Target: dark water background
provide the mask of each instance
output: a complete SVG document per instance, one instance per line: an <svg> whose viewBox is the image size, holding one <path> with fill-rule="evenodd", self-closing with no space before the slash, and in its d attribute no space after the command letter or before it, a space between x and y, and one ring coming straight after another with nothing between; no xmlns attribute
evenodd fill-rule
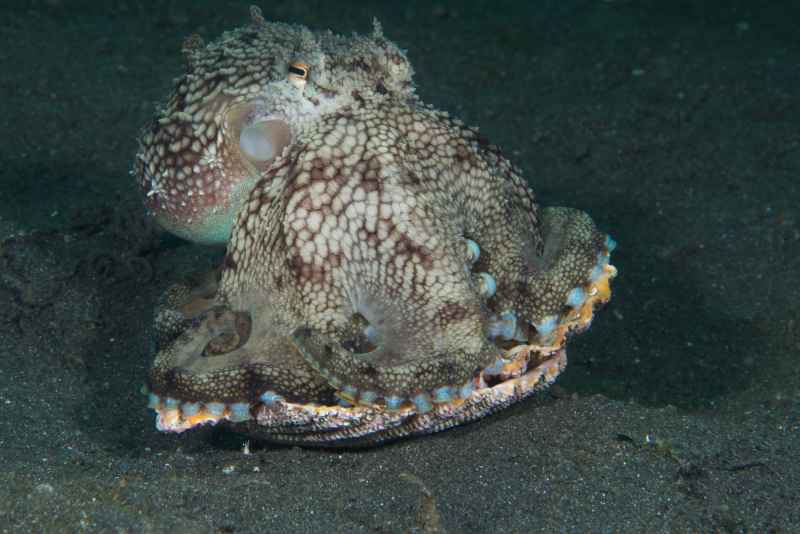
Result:
<svg viewBox="0 0 800 534"><path fill-rule="evenodd" d="M217 253L160 235L144 220L138 192L129 174L137 132L182 70L180 41L194 31L209 39L248 20L247 2L42 1L4 1L0 9L0 419L0 531L387 532L482 531L537 532L800 531L800 184L800 2L598 0L434 2L274 1L260 5L266 18L343 32L370 32L372 17L380 18L386 35L408 51L422 99L475 125L522 167L541 203L584 209L621 244L612 259L620 272L612 302L569 348L570 365L550 396L525 402L485 421L438 435L360 452L324 451L253 444L253 455L242 455L243 438L225 429L205 429L178 437L158 434L139 390L150 362L151 312L160 293L189 270L213 264Z"/></svg>

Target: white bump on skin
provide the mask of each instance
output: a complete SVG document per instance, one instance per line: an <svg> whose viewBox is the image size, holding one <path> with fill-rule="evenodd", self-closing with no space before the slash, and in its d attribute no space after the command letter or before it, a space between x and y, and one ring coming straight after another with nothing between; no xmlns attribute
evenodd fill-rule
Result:
<svg viewBox="0 0 800 534"><path fill-rule="evenodd" d="M333 129L328 133L326 134L323 140L324 144L330 147L335 147L340 143L342 136L341 132L337 129Z"/></svg>
<svg viewBox="0 0 800 534"><path fill-rule="evenodd" d="M330 205L331 201L331 195L326 192L322 192L318 197L312 196L312 204L315 209L320 209L324 206ZM322 185L324 186L324 182Z"/></svg>
<svg viewBox="0 0 800 534"><path fill-rule="evenodd" d="M296 186L301 187L299 186L304 186L308 184L310 180L310 175L306 172L300 172L302 173L298 173L294 180Z"/></svg>
<svg viewBox="0 0 800 534"><path fill-rule="evenodd" d="M313 245L316 251L316 255L318 259L324 260L328 255L328 250L327 241L326 237L322 234L316 234L313 240Z"/></svg>
<svg viewBox="0 0 800 534"><path fill-rule="evenodd" d="M326 192L330 195L334 195L338 192L339 187L338 183L334 181L329 181L328 183L327 181Z"/></svg>
<svg viewBox="0 0 800 534"><path fill-rule="evenodd" d="M341 188L339 192L339 198L341 198L343 202L348 202L352 199L353 191L353 186L349 183L345 183Z"/></svg>
<svg viewBox="0 0 800 534"><path fill-rule="evenodd" d="M353 154L352 153L356 146L356 139L355 135L346 135L343 139L340 145L341 150L346 154L351 154L355 156L357 161L359 154ZM346 164L350 166L354 165L356 161L351 159L352 163L347 163L347 160L345 160Z"/></svg>
<svg viewBox="0 0 800 534"><path fill-rule="evenodd" d="M320 226L322 219L320 212L314 210L306 219L306 224L309 230L313 233L319 232Z"/></svg>
<svg viewBox="0 0 800 534"><path fill-rule="evenodd" d="M312 198L322 195L326 188L326 183L323 181L319 181L312 184L309 190L309 192Z"/></svg>
<svg viewBox="0 0 800 534"><path fill-rule="evenodd" d="M366 214L365 222L365 226L368 232L375 232L377 223L377 215L378 209L377 205L373 204L367 204L365 212Z"/></svg>
<svg viewBox="0 0 800 534"><path fill-rule="evenodd" d="M388 233L388 228L386 223L380 222L378 225L378 230L377 234L379 240L387 245L387 246L391 247L394 245L388 241L389 234Z"/></svg>
<svg viewBox="0 0 800 534"><path fill-rule="evenodd" d="M313 259L315 251L315 246L313 242L309 241L304 243L300 250L300 254L303 260L308 263L311 263Z"/></svg>
<svg viewBox="0 0 800 534"><path fill-rule="evenodd" d="M305 226L305 222L304 219L297 218L297 219L292 220L290 224L291 229L296 232L300 232Z"/></svg>

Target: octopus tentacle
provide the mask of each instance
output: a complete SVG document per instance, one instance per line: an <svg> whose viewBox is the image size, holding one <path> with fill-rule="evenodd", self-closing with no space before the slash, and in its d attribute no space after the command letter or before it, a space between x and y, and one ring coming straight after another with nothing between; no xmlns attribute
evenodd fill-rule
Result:
<svg viewBox="0 0 800 534"><path fill-rule="evenodd" d="M381 400L392 406L415 398L424 409L435 398L446 399L443 388L459 388L497 358L498 351L486 337L488 315L483 307L479 288L468 273L463 249L449 237L458 233L457 220L437 220L436 197L409 191L388 158L365 151L360 158L374 163L361 170L336 161L307 157L303 146L289 156L295 163L285 168L281 189L265 182L251 194L251 208L238 220L231 251L237 265L258 264L264 272L264 295L286 294L296 319L307 326L295 329L292 340L299 353L345 398L366 403ZM238 242L274 243L269 252L238 249ZM275 277L286 270L292 284L275 284ZM366 344L374 345L371 351L359 353L349 348ZM352 121L355 130L366 128L363 122ZM479 277L489 287L492 277ZM252 224L248 218L258 218L261 224ZM274 259L285 256L285 264Z"/></svg>
<svg viewBox="0 0 800 534"><path fill-rule="evenodd" d="M158 354L152 366L148 383L151 391L168 392L170 397L184 403L256 405L266 391L286 399L304 398L309 395L322 399L332 399L333 389L299 358L291 358L295 352L288 337L281 335L281 321L269 305L257 307L253 311L235 310L220 301L220 295L212 299L197 296L199 291L186 292L184 285L177 285L156 316L157 331L173 333L172 322L179 317L183 330L179 335L169 338L161 334L157 338L161 340ZM263 358L267 354L284 354L284 359Z"/></svg>
<svg viewBox="0 0 800 534"><path fill-rule="evenodd" d="M357 353L345 349L342 345L306 328L301 328L294 332L292 340L301 355L337 389L337 395L348 402L369 405L380 403L391 409L397 409L412 402L418 411L423 413L432 409L434 403L450 402L456 399L461 388L478 376L482 369L498 358L499 352L492 344L485 343L478 352L467 353L451 350L437 354L423 352L417 355L407 352L399 353L391 346L381 346L368 353Z"/></svg>
<svg viewBox="0 0 800 534"><path fill-rule="evenodd" d="M589 296L591 284L598 279L607 260L610 242L605 234L599 232L590 218L584 213L577 210L564 208L549 208L542 211L542 226L544 238L544 248L541 254L531 254L523 257L526 272L519 296L519 309L524 319L534 327L541 341L546 340L570 309L580 307Z"/></svg>

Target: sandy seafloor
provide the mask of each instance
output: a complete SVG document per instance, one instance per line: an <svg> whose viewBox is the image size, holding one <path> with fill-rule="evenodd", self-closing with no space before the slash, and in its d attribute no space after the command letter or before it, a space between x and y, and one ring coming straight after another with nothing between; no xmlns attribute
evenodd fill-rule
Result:
<svg viewBox="0 0 800 534"><path fill-rule="evenodd" d="M589 331L570 342L568 368L550 394L530 400L480 422L440 434L363 451L316 450L252 443L252 454L242 454L243 435L214 427L177 436L158 433L140 391L150 359L151 315L160 292L190 271L213 265L220 253L162 236L147 224L129 171L137 132L182 69L180 42L194 30L209 39L247 20L247 2L43 1L6 2L0 8L0 338L0 532L800 532L800 185L800 5L793 1L585 0L438 2L269 1L262 4L265 17L344 32L369 32L373 15L382 20L386 34L409 52L422 98L474 124L523 168L541 203L582 208L617 239L615 294Z"/></svg>

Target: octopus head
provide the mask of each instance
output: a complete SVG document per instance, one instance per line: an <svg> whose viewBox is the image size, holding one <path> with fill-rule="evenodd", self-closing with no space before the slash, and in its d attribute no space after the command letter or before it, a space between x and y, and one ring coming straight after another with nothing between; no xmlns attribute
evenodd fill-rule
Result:
<svg viewBox="0 0 800 534"><path fill-rule="evenodd" d="M220 39L206 46L198 36L187 38L183 49L187 62L187 72L177 79L175 89L168 102L142 131L133 170L144 193L147 208L163 228L185 239L205 244L224 244L228 239L235 216L249 191L262 174L280 162L280 156L316 121L358 99L379 95L413 98L412 70L403 52L394 44L384 38L377 21L372 35L344 37L327 32L313 32L302 26L265 22L257 8L253 8L251 24L227 33Z"/></svg>

